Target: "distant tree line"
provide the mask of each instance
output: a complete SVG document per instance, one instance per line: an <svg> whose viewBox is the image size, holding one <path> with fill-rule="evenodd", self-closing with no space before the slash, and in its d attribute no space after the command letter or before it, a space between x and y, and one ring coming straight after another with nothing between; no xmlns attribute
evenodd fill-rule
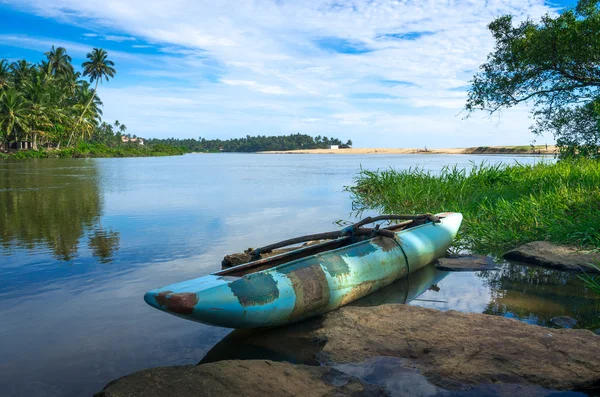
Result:
<svg viewBox="0 0 600 397"><path fill-rule="evenodd" d="M216 139L208 140L201 137L197 139L178 139L174 138L162 139L148 139L146 142L151 145L163 144L165 145L182 147L191 152L249 152L291 150L314 149L328 149L332 145L337 145L341 148L348 148L352 146L351 139L344 143L339 139L319 136L315 137L299 133L284 136L247 136L244 138L235 138L226 140Z"/></svg>

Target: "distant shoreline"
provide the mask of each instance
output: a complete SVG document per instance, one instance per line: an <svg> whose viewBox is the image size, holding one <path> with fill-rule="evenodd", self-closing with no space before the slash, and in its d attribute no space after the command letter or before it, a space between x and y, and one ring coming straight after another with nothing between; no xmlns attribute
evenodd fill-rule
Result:
<svg viewBox="0 0 600 397"><path fill-rule="evenodd" d="M359 148L337 149L316 149L296 150L274 151L261 151L256 153L261 154L332 154L337 155L360 154L508 154L531 155L553 155L558 153L555 145L550 146L540 145L533 148L530 146L485 146L465 148L450 148L436 149L410 148Z"/></svg>

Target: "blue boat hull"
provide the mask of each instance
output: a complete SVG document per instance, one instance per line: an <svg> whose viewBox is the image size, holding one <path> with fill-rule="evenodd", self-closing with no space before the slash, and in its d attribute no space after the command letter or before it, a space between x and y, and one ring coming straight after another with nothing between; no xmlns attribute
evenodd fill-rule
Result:
<svg viewBox="0 0 600 397"><path fill-rule="evenodd" d="M440 214L441 223L428 223L395 233L395 239L378 237L288 262L274 267L239 277L215 274L175 284L145 293L145 301L156 308L189 320L230 328L250 328L280 326L328 312L363 297L400 279L445 255L462 222L462 215L457 213Z"/></svg>

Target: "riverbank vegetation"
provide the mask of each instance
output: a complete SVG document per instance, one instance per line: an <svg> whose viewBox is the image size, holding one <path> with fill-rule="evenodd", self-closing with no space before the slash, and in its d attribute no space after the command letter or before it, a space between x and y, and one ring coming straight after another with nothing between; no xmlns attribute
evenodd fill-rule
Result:
<svg viewBox="0 0 600 397"><path fill-rule="evenodd" d="M116 146L108 146L104 144L81 142L77 146L59 149L20 150L9 153L0 153L0 159L16 159L53 158L115 157L139 157L162 156L181 155L187 153L184 148L158 144L149 146L134 144L124 144Z"/></svg>
<svg viewBox="0 0 600 397"><path fill-rule="evenodd" d="M453 211L463 213L464 219L456 244L457 248L485 254L501 254L507 250L531 241L542 240L585 247L600 248L600 161L582 159L577 161L560 161L556 163L539 163L532 165L474 165L469 170L456 167L444 167L441 172L436 173L417 168L402 170L363 171L356 177L355 184L346 188L352 194L353 208L357 213L372 210L388 213L413 213Z"/></svg>
<svg viewBox="0 0 600 397"><path fill-rule="evenodd" d="M576 7L557 14L546 14L538 24L530 19L515 23L512 15L499 17L488 26L496 42L495 48L473 79L465 109L470 113L476 110L482 110L492 113L524 103L531 104L534 123L531 129L536 135L553 134L562 157L599 157L600 143L600 15L599 0L579 0Z"/></svg>

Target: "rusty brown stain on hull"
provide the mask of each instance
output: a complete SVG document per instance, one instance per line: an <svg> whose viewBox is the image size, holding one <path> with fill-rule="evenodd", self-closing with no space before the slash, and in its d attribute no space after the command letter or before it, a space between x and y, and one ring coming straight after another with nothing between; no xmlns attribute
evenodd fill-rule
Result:
<svg viewBox="0 0 600 397"><path fill-rule="evenodd" d="M197 294L193 293L172 293L172 291L165 291L157 294L155 298L157 304L165 308L169 311L174 313L183 314L191 314L193 311L195 306L198 302Z"/></svg>
<svg viewBox="0 0 600 397"><path fill-rule="evenodd" d="M167 297L169 295L173 293L172 291L168 290L169 291L164 291L159 293L155 296L155 300L157 304L163 307L166 307Z"/></svg>
<svg viewBox="0 0 600 397"><path fill-rule="evenodd" d="M319 264L313 264L312 266L297 268L287 274L292 284L296 297L295 305L289 319L296 319L307 315L314 312L318 312L329 304L330 294L327 278L322 268Z"/></svg>

